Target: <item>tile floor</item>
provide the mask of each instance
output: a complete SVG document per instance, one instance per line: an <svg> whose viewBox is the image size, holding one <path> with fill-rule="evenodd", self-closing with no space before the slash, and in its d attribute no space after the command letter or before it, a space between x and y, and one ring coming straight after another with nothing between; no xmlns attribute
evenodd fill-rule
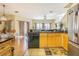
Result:
<svg viewBox="0 0 79 59"><path fill-rule="evenodd" d="M31 50L30 48L28 52L29 56L67 56L67 51L66 51L62 48L43 48L45 49L41 48L40 49L38 48L31 48Z"/></svg>

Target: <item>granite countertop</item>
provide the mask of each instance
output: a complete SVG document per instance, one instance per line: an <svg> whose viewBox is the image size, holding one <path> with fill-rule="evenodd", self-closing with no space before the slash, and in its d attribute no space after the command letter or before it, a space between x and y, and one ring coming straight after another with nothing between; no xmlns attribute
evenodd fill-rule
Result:
<svg viewBox="0 0 79 59"><path fill-rule="evenodd" d="M2 43L11 39L14 38L14 37L15 36L10 33L5 33L7 34L1 33L0 36L0 43Z"/></svg>
<svg viewBox="0 0 79 59"><path fill-rule="evenodd" d="M49 31L41 31L41 33L45 33L43 32L48 33L66 33L68 32L64 32L62 31L59 32L55 31L57 32Z"/></svg>
<svg viewBox="0 0 79 59"><path fill-rule="evenodd" d="M13 39L14 38L9 38L7 39L0 39L0 43L3 43L9 40Z"/></svg>

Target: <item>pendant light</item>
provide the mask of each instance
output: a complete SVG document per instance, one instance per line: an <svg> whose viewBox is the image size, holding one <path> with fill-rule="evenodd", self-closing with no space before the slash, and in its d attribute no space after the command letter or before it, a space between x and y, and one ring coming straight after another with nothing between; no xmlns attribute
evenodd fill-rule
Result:
<svg viewBox="0 0 79 59"><path fill-rule="evenodd" d="M0 18L0 21L6 21L7 19L5 16L5 5L4 4L2 5L3 9L3 14Z"/></svg>
<svg viewBox="0 0 79 59"><path fill-rule="evenodd" d="M44 16L44 20L47 20L47 18L45 14Z"/></svg>

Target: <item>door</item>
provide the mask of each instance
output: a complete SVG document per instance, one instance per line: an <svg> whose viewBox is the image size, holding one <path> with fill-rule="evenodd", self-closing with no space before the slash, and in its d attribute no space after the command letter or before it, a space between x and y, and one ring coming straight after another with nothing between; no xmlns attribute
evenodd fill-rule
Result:
<svg viewBox="0 0 79 59"><path fill-rule="evenodd" d="M24 36L24 21L19 21L19 34L20 36Z"/></svg>
<svg viewBox="0 0 79 59"><path fill-rule="evenodd" d="M27 32L29 32L29 22L26 22Z"/></svg>
<svg viewBox="0 0 79 59"><path fill-rule="evenodd" d="M27 36L29 31L29 22L24 22L24 35Z"/></svg>

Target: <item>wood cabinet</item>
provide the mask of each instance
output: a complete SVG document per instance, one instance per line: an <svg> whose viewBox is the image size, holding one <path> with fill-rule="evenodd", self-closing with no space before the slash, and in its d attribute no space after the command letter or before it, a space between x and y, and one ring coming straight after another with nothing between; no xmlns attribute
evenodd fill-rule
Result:
<svg viewBox="0 0 79 59"><path fill-rule="evenodd" d="M13 54L13 45L12 47L13 43L13 39L10 39L3 42L0 42L0 56L12 56Z"/></svg>
<svg viewBox="0 0 79 59"><path fill-rule="evenodd" d="M61 36L62 38L61 34L57 33L47 33L47 46L50 47L59 47L62 45L61 41L62 43L61 39L62 41Z"/></svg>
<svg viewBox="0 0 79 59"><path fill-rule="evenodd" d="M63 39L62 43L63 41L62 46L65 50L68 50L68 35L66 34L61 35L63 36L62 40Z"/></svg>
<svg viewBox="0 0 79 59"><path fill-rule="evenodd" d="M47 33L40 33L39 42L40 47L42 48L46 48L47 46Z"/></svg>
<svg viewBox="0 0 79 59"><path fill-rule="evenodd" d="M58 41L57 37L58 39L57 34L52 33L48 33L48 38L47 36L48 40L48 47L58 47L58 43L56 42Z"/></svg>
<svg viewBox="0 0 79 59"><path fill-rule="evenodd" d="M49 48L56 47L62 47L66 50L68 50L68 35L65 33L59 33L47 32L41 32L40 35L40 42L39 40L40 44L39 43L40 47L40 48L44 48L49 47Z"/></svg>

